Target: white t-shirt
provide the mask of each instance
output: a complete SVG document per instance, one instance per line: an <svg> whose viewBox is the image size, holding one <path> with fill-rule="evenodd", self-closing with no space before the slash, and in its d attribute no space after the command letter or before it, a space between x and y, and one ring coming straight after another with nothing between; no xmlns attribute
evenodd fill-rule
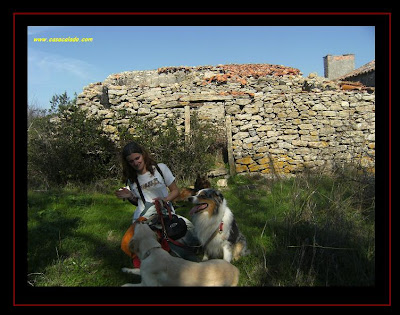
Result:
<svg viewBox="0 0 400 315"><path fill-rule="evenodd" d="M138 181L141 187L142 192L146 202L153 202L153 199L159 197L164 198L168 196L168 186L171 185L175 178L169 168L163 163L159 163L158 165L163 175L163 177L155 167L154 174L153 176L148 170L145 174L138 175ZM134 196L138 198L138 205L135 211L133 216L133 220L139 219L140 214L145 208L136 184L128 181L128 185ZM171 210L174 214L174 208L171 205Z"/></svg>

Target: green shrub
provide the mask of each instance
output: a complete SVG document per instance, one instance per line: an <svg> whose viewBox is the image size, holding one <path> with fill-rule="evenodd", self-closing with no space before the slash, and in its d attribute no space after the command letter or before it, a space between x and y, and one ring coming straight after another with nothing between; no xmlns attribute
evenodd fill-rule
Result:
<svg viewBox="0 0 400 315"><path fill-rule="evenodd" d="M70 181L75 182L88 183L101 178L109 177L115 161L115 149L113 144L103 133L100 128L100 121L87 117L85 112L75 105L75 100L70 101L65 92L62 96L53 96L52 108L48 114L32 119L28 134L28 182L31 187L36 187L54 185L64 185Z"/></svg>
<svg viewBox="0 0 400 315"><path fill-rule="evenodd" d="M196 114L191 118L191 133L187 135L179 131L172 118L162 125L135 117L130 119L129 128L118 126L120 142L114 142L102 131L100 119L90 117L79 107L65 94L53 96L51 110L47 113L39 112L32 110L28 124L28 183L31 188L47 188L51 185L65 185L70 182L86 184L121 178L120 152L122 147L128 142L134 140L140 143L151 152L157 161L168 165L179 182L185 183L193 182L198 173L204 174L214 166L215 152L223 149L225 142L215 126L207 123L200 122ZM131 129L136 131L131 135Z"/></svg>

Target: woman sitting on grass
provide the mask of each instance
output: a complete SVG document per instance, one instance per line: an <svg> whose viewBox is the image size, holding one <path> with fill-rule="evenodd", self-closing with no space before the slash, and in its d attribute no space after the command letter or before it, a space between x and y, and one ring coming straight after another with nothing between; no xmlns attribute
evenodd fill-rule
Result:
<svg viewBox="0 0 400 315"><path fill-rule="evenodd" d="M126 187L120 189L115 192L116 196L121 199L127 199L133 204L137 206L133 216L133 222L139 217L141 212L145 209L145 205L141 197L140 191L138 189L138 183L139 183L145 202L151 202L157 200L161 200L165 202L169 202L171 207L171 210L174 214L174 210L170 202L174 199L179 195L179 189L175 181L175 177L167 166L162 163L157 164L145 149L136 142L130 142L122 149L122 158L123 174L124 180L128 185L130 189Z"/></svg>
<svg viewBox="0 0 400 315"><path fill-rule="evenodd" d="M124 179L128 186L120 189L115 192L116 196L121 199L128 199L132 204L137 206L133 216L133 224L141 215L142 211L150 206L157 200L161 200L169 204L172 213L175 213L171 201L175 199L180 193L173 174L165 164L161 163L157 164L150 156L148 152L136 142L130 142L123 148L122 155L123 174ZM189 246L198 245L198 241L194 233L194 226L189 220L181 216L177 216L185 221L187 228L186 235L182 238L182 242ZM175 247L167 242L162 242L163 248L167 250L171 249L176 254L185 259L193 260L198 258L193 256L193 253L184 250L178 246ZM133 233L133 226L126 233L123 239L128 242ZM135 268L140 268L140 261L137 256L133 256L133 264ZM127 254L130 250L124 250Z"/></svg>

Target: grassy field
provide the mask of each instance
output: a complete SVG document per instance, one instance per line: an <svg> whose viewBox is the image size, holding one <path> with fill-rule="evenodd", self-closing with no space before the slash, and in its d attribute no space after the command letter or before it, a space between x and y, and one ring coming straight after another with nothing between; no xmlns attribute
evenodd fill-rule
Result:
<svg viewBox="0 0 400 315"><path fill-rule="evenodd" d="M240 270L239 286L373 286L375 282L375 227L374 180L368 177L341 174L333 177L304 175L293 179L267 179L260 177L236 176L230 178L228 187L222 191L237 220L239 227L247 239L251 253L234 263ZM113 187L106 193L94 192L87 189L67 188L42 192L28 191L28 281L31 286L119 286L127 282L134 282L139 280L121 272L121 267L131 267L131 261L120 249L120 241L131 220L134 209L131 204L118 200L113 194ZM176 211L188 217L190 205L185 205Z"/></svg>

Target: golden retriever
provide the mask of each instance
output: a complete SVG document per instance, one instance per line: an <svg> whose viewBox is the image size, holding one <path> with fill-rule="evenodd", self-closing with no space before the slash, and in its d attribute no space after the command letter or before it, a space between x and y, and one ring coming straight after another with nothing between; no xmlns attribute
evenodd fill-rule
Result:
<svg viewBox="0 0 400 315"><path fill-rule="evenodd" d="M136 225L135 233L131 240L129 245L132 251L138 255L141 261L141 265L140 269L133 269L123 268L124 272L141 275L141 282L136 284L127 283L123 286L237 286L239 275L239 270L227 261L220 259L216 259L198 263L171 256L168 252L161 248L156 235L147 224L140 223Z"/></svg>

